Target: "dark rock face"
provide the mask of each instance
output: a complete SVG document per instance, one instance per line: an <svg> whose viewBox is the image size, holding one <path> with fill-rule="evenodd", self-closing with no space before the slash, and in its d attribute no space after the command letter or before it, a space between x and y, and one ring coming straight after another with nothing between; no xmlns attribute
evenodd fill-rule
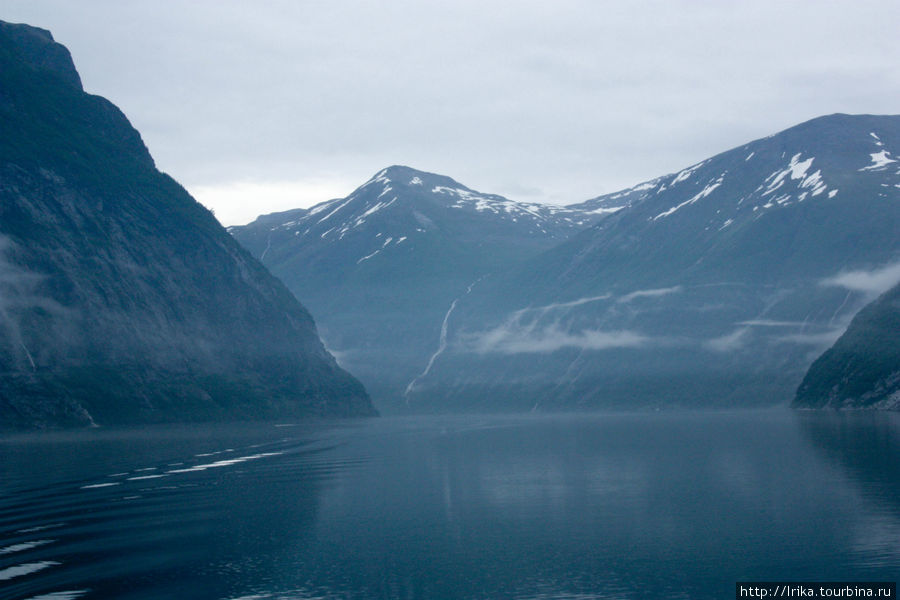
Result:
<svg viewBox="0 0 900 600"><path fill-rule="evenodd" d="M812 364L798 390L793 404L794 408L823 408L850 409L867 408L900 410L900 284L884 294L857 314L846 331L837 342Z"/></svg>
<svg viewBox="0 0 900 600"><path fill-rule="evenodd" d="M139 135L117 108L103 98L85 94L66 48L55 43L48 32L27 26L0 23L0 428L290 416L342 416L374 414L363 386L339 367L320 342L313 319L291 294L227 234L214 217L171 178L157 171Z"/></svg>

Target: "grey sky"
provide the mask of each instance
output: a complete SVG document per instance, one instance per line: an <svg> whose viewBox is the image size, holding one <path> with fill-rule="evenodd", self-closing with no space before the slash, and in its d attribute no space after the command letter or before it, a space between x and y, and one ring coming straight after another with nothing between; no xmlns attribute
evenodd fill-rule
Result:
<svg viewBox="0 0 900 600"><path fill-rule="evenodd" d="M257 215L346 195L382 167L397 163L448 175L473 188L521 200L569 203L611 192L678 169L725 150L820 115L836 112L887 114L900 113L900 3L895 0L814 1L572 0L497 2L486 0L350 2L331 1L0 0L0 19L45 27L70 49L87 90L115 101L141 132L159 167L180 181L227 224L245 223Z"/></svg>

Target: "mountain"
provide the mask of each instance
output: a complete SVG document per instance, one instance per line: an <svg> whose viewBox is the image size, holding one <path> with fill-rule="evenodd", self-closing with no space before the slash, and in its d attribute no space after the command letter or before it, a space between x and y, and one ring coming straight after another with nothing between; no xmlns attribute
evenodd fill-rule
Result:
<svg viewBox="0 0 900 600"><path fill-rule="evenodd" d="M662 178L658 178L618 192L602 195L580 203L569 204L565 208L590 215L608 215L630 207L649 197L660 187Z"/></svg>
<svg viewBox="0 0 900 600"><path fill-rule="evenodd" d="M140 136L118 109L107 100L84 92L68 51L43 29L0 22L0 429L183 420L366 415L374 412L364 388L325 351L310 315L283 286L231 238L212 216L172 179L157 170Z"/></svg>
<svg viewBox="0 0 900 600"><path fill-rule="evenodd" d="M818 118L718 155L680 171L574 207L584 210L621 202L625 206L580 233L510 270L481 280L458 303L447 322L440 355L407 396L411 407L429 411L488 410L567 410L604 407L729 406L787 404L812 360L840 336L855 312L894 281L900 255L900 116L833 115Z"/></svg>
<svg viewBox="0 0 900 600"><path fill-rule="evenodd" d="M900 285L897 285L860 311L853 319L847 329L837 342L811 365L797 392L793 405L798 408L863 408L900 409Z"/></svg>
<svg viewBox="0 0 900 600"><path fill-rule="evenodd" d="M381 408L389 410L403 406L406 388L428 367L430 358L442 344L444 320L462 294L481 278L549 248L603 216L604 212L516 202L497 195L479 193L447 177L400 166L385 168L345 198L328 201L310 208L262 216L249 225L229 228L230 233L287 285L315 316L326 344L347 368L361 378Z"/></svg>

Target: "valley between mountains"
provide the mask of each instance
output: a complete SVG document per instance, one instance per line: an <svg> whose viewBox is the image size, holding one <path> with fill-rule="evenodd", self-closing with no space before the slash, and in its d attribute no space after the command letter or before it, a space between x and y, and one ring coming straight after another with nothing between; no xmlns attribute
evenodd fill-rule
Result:
<svg viewBox="0 0 900 600"><path fill-rule="evenodd" d="M346 368L361 378L381 410L427 412L749 407L790 404L811 362L840 337L858 311L900 280L900 116L835 115L817 118L617 193L562 207L529 204L475 191L449 178L400 166L383 169L348 196L303 209L267 215L229 231L311 308L325 343ZM896 407L897 362L893 360L876 395L834 395L830 401L798 395L795 406ZM887 345L897 348L899 330L886 330Z"/></svg>
<svg viewBox="0 0 900 600"><path fill-rule="evenodd" d="M472 189L449 177L397 165L380 170L346 197L258 218L248 225L225 229L172 178L158 170L140 135L113 103L85 92L68 51L40 28L0 23L0 429L75 427L164 422L356 417L387 413L509 412L761 407L897 409L900 402L900 116L834 114L817 118L616 193L562 206L527 203Z"/></svg>

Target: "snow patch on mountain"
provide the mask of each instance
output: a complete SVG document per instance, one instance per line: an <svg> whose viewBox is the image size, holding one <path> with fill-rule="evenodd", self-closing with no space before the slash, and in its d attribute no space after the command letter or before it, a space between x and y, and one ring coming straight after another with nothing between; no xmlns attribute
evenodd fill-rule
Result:
<svg viewBox="0 0 900 600"><path fill-rule="evenodd" d="M359 264L365 261L370 259L379 253L380 253L381 249L379 247L379 249L372 253L357 260L357 264Z"/></svg>
<svg viewBox="0 0 900 600"><path fill-rule="evenodd" d="M612 211L607 210L591 212L551 205L521 202L509 200L500 196L480 194L471 190L438 185L432 188L431 193L455 196L457 199L451 208L458 209L473 209L479 212L492 213L499 216L507 216L515 223L521 218L527 218L539 224L553 220L558 222L562 221L576 226L584 224L586 215ZM545 229L539 225L540 231L546 233Z"/></svg>
<svg viewBox="0 0 900 600"><path fill-rule="evenodd" d="M389 206L398 200L395 195L390 201L386 202L379 202L364 212L358 219L363 219L368 216L380 210Z"/></svg>
<svg viewBox="0 0 900 600"><path fill-rule="evenodd" d="M398 245L408 239L407 236L398 237L395 242L392 236L387 237L379 248L370 254L362 257L356 261L356 264L359 264L374 257L388 247L392 242L396 245ZM378 233L375 237L377 238L382 236L382 233Z"/></svg>
<svg viewBox="0 0 900 600"><path fill-rule="evenodd" d="M330 212L324 217L316 223L322 224L321 223L327 220L334 215L339 211L350 203L354 199L352 196L342 203L336 208Z"/></svg>
<svg viewBox="0 0 900 600"><path fill-rule="evenodd" d="M704 166L708 161L703 161L687 168L678 173L675 178L670 184L669 187L673 186L681 182L686 181L698 170Z"/></svg>
<svg viewBox="0 0 900 600"><path fill-rule="evenodd" d="M701 191L689 199L659 214L652 218L654 221L672 214L684 207L692 204L710 195L719 187L720 187L724 179L724 174L721 174L715 181L710 183Z"/></svg>
<svg viewBox="0 0 900 600"><path fill-rule="evenodd" d="M587 211L587 214L611 214L619 211L627 207L623 206L607 207L602 207L595 209Z"/></svg>
<svg viewBox="0 0 900 600"><path fill-rule="evenodd" d="M659 179L646 182L638 185L605 197L606 200L616 200L624 197L636 192L647 191L654 189L659 185Z"/></svg>
<svg viewBox="0 0 900 600"><path fill-rule="evenodd" d="M458 188L452 188L445 186L434 186L431 191L437 194L444 194L455 195L464 200L473 200L481 198L481 196L469 190Z"/></svg>
<svg viewBox="0 0 900 600"><path fill-rule="evenodd" d="M791 180L801 180L806 177L806 173L814 160L812 157L806 160L800 161L801 153L797 153L792 158L789 164L785 169L773 173L763 182L769 186L762 192L762 196L770 195L782 187L789 175Z"/></svg>
<svg viewBox="0 0 900 600"><path fill-rule="evenodd" d="M822 180L821 170L818 170L807 177L803 178L799 186L801 188L809 188L811 196L816 196L824 192L827 187ZM802 201L806 196L806 192L800 194L799 200Z"/></svg>
<svg viewBox="0 0 900 600"><path fill-rule="evenodd" d="M310 217L320 213L327 209L340 200L331 200L333 201L324 202L310 209L306 216L306 217ZM282 225L285 227L290 226L289 222ZM297 224L294 221L293 224Z"/></svg>
<svg viewBox="0 0 900 600"><path fill-rule="evenodd" d="M877 171L886 169L887 166L898 161L890 157L890 151L882 150L879 152L870 154L871 160L871 164L858 170L860 171Z"/></svg>

